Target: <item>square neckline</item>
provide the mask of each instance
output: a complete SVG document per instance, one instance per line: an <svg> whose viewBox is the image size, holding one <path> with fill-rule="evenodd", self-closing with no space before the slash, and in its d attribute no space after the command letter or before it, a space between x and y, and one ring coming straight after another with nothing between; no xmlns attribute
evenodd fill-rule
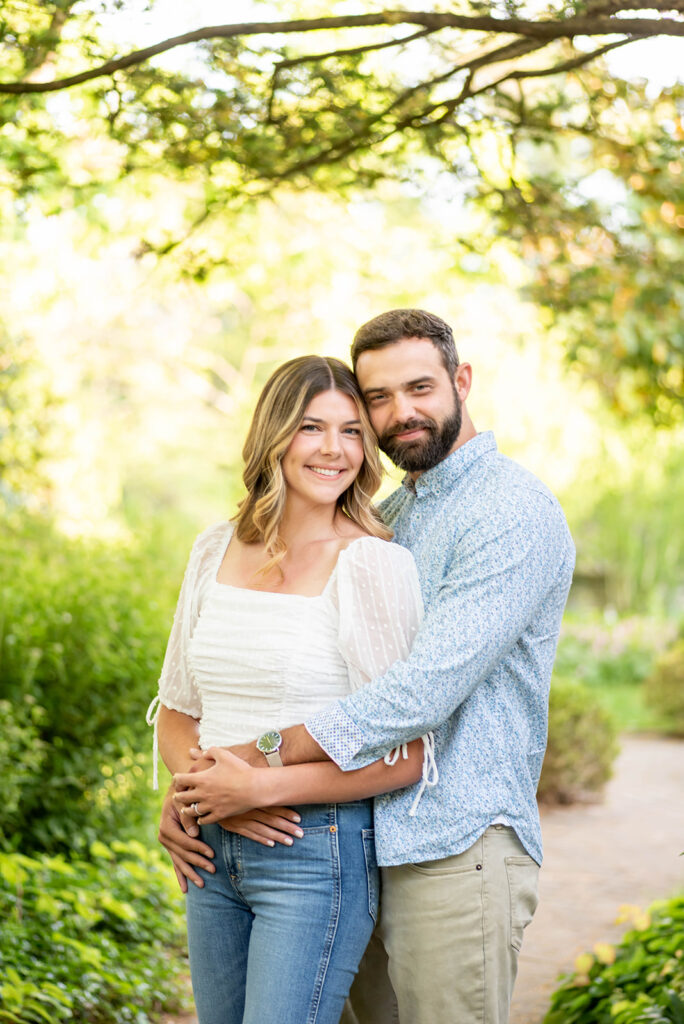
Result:
<svg viewBox="0 0 684 1024"><path fill-rule="evenodd" d="M259 590L254 588L240 587L233 584L223 583L217 579L218 573L228 550L234 533L234 525L229 520L227 529L228 533L226 542L221 548L219 553L220 557L212 574L212 582L214 586L220 587L240 593L251 593L261 595L271 595L278 598L295 598L301 600L315 601L325 597L337 572L341 557L346 552L357 542L372 539L381 539L365 535L354 538L338 552L338 556L322 591L315 595L308 595L265 590Z"/></svg>

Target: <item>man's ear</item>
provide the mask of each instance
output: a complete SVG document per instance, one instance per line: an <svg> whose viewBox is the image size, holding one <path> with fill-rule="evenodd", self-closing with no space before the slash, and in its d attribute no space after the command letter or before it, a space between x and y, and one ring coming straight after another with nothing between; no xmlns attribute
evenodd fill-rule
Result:
<svg viewBox="0 0 684 1024"><path fill-rule="evenodd" d="M454 383L457 394L462 403L466 400L470 391L472 382L472 366L468 363L461 363L457 368L454 377Z"/></svg>

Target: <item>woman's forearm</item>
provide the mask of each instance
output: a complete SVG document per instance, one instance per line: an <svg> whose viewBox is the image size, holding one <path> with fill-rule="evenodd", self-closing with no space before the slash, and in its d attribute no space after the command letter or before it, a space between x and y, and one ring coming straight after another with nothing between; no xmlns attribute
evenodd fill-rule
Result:
<svg viewBox="0 0 684 1024"><path fill-rule="evenodd" d="M194 718L180 712L174 711L161 704L157 723L159 750L164 763L172 775L177 772L188 772L195 762L189 754L190 749L198 746L199 724Z"/></svg>
<svg viewBox="0 0 684 1024"><path fill-rule="evenodd" d="M423 743L421 739L408 744L408 758L400 757L392 767L380 760L362 769L353 771L343 771L331 762L316 762L259 770L259 778L255 780L256 785L255 796L263 793L264 799L259 802L259 806L285 805L328 802L342 802L375 796L411 785L418 781L422 775Z"/></svg>

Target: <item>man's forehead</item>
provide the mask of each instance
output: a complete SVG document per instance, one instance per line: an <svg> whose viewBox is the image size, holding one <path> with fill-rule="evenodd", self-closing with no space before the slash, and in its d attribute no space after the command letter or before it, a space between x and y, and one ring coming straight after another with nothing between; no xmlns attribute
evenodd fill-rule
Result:
<svg viewBox="0 0 684 1024"><path fill-rule="evenodd" d="M378 349L366 350L359 355L356 366L356 374L363 391L378 387L398 387L425 376L434 376L440 371L445 372L440 352L429 338L405 338Z"/></svg>

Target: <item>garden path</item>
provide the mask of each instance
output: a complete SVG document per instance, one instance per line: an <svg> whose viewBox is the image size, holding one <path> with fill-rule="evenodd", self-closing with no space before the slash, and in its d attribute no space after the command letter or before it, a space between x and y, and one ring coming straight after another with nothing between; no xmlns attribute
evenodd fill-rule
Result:
<svg viewBox="0 0 684 1024"><path fill-rule="evenodd" d="M540 907L525 936L510 1024L540 1024L560 971L571 969L576 956L599 942L615 942L629 925L614 923L622 903L644 905L684 887L684 858L677 857L684 848L684 822L682 812L684 789L684 741L631 736L623 738L615 772L600 803L542 809L545 860L540 879ZM194 1015L165 1017L163 1024L197 1024Z"/></svg>
<svg viewBox="0 0 684 1024"><path fill-rule="evenodd" d="M540 903L536 916L526 932L520 962L510 1024L540 1024L560 971L571 969L576 956L599 942L615 942L630 924L615 924L621 903L645 906L684 887L684 828L684 741L652 737L624 736L614 774L600 803L542 809L542 825L545 860L540 876Z"/></svg>

